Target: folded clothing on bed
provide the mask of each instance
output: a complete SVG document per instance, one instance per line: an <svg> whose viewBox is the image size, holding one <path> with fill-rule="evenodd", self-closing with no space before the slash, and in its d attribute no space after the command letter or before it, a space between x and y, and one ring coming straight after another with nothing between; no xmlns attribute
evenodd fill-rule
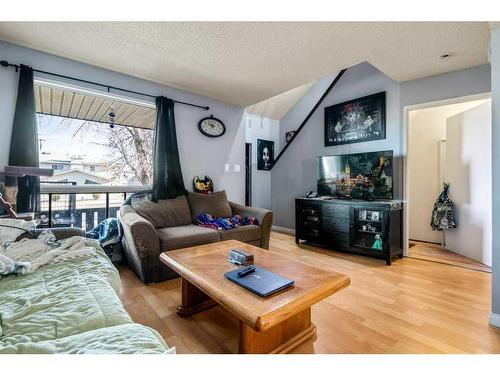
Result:
<svg viewBox="0 0 500 375"><path fill-rule="evenodd" d="M236 215L231 216L233 217L222 217L218 218L206 213L198 215L195 219L195 223L200 226L214 229L219 230L229 230L240 226L251 225L258 225L258 221L256 218L244 216Z"/></svg>

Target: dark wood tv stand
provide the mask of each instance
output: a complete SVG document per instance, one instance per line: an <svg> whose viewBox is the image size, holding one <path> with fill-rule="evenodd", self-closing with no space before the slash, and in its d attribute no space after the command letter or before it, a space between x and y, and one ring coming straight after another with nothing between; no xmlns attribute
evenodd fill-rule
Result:
<svg viewBox="0 0 500 375"><path fill-rule="evenodd" d="M296 227L295 236L296 244L303 240L328 246L335 250L357 253L383 259L389 266L395 257L403 258L402 243L402 202L393 200L375 201L349 200L319 197L320 198L296 198L295 203ZM381 244L380 249L372 248L376 240L376 235L380 236Z"/></svg>

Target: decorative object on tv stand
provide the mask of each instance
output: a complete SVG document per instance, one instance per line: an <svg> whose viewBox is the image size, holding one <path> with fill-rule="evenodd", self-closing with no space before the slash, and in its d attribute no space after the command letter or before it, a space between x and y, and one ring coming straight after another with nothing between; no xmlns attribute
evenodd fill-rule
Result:
<svg viewBox="0 0 500 375"><path fill-rule="evenodd" d="M274 141L258 139L257 142L257 170L271 170L272 166L274 162Z"/></svg>
<svg viewBox="0 0 500 375"><path fill-rule="evenodd" d="M432 214L431 222L431 226L432 230L439 231L443 231L442 246L446 246L446 230L456 228L457 226L455 219L454 210L455 207L453 202L448 196L448 192L450 187L450 183L443 183L443 189L437 200L436 200Z"/></svg>
<svg viewBox="0 0 500 375"><path fill-rule="evenodd" d="M375 236L375 241L372 246L373 249L379 250L383 250L382 240L380 235L378 234L376 235Z"/></svg>
<svg viewBox="0 0 500 375"><path fill-rule="evenodd" d="M199 121L198 126L199 131L204 135L208 137L213 138L222 136L226 132L226 128L223 122L212 115L209 117L204 118Z"/></svg>
<svg viewBox="0 0 500 375"><path fill-rule="evenodd" d="M193 180L193 191L199 193L205 194L209 194L213 193L214 188L212 179L208 176L205 176L204 180L202 180L197 176L195 176Z"/></svg>
<svg viewBox="0 0 500 375"><path fill-rule="evenodd" d="M286 138L285 136L286 143L290 142L290 141L294 135L296 131L295 130L293 131L286 132Z"/></svg>
<svg viewBox="0 0 500 375"><path fill-rule="evenodd" d="M375 94L334 105L325 108L324 137L325 147L359 142L363 142L382 139L386 139L386 92L382 92Z"/></svg>

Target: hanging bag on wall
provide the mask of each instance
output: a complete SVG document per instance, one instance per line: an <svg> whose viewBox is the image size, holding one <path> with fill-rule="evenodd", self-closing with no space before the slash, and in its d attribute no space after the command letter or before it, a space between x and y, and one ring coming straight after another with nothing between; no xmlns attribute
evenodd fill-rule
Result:
<svg viewBox="0 0 500 375"><path fill-rule="evenodd" d="M455 221L454 210L455 207L453 202L449 199L448 195L448 191L450 186L448 183L444 183L443 190L434 204L434 208L432 213L431 226L432 230L441 231L452 228L456 228L457 226Z"/></svg>

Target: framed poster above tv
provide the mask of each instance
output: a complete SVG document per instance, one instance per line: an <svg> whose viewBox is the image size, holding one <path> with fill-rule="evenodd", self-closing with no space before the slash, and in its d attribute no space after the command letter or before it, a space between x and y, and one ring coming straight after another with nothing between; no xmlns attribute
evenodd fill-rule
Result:
<svg viewBox="0 0 500 375"><path fill-rule="evenodd" d="M359 98L342 103L333 105L325 108L325 133L324 135L325 147L359 142L363 142L382 139L386 139L386 92L381 92L375 94Z"/></svg>

